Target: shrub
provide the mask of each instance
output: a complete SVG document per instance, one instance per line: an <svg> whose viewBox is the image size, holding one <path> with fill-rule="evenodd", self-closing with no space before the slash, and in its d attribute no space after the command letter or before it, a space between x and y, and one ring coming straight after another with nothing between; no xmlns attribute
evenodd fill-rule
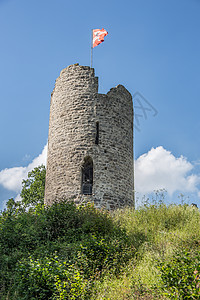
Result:
<svg viewBox="0 0 200 300"><path fill-rule="evenodd" d="M19 300L20 299L28 300L31 299L39 299L43 300L50 299L83 299L86 292L85 288L86 284L83 276L80 272L75 265L71 265L66 261L60 260L58 256L50 257L46 257L42 259L34 259L30 256L27 260L23 260L17 264L15 282L14 288Z"/></svg>
<svg viewBox="0 0 200 300"><path fill-rule="evenodd" d="M89 294L89 288L96 279L104 276L108 270L116 274L120 273L121 269L134 255L134 247L132 246L126 233L116 225L111 216L108 212L100 211L96 209L91 205L77 207L73 202L63 201L54 204L50 207L41 206L35 211L32 209L27 210L21 209L10 202L9 210L5 211L1 216L0 225L0 264L1 268L0 277L1 288L0 293L2 297L9 291L12 299L50 299L55 295L66 298L68 293L73 300L72 289L74 294L78 294L84 285L84 292ZM52 256L56 251L58 259ZM25 292L28 288L27 297Z"/></svg>
<svg viewBox="0 0 200 300"><path fill-rule="evenodd" d="M161 284L162 282L161 289L163 290L163 294L173 299L200 299L200 254L197 250L193 252L184 250L181 251L179 250L170 261L165 261L161 262L159 266L161 279Z"/></svg>

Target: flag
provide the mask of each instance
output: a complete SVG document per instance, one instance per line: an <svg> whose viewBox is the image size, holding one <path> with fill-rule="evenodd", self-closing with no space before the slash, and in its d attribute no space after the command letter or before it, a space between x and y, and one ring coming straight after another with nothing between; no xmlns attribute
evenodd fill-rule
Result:
<svg viewBox="0 0 200 300"><path fill-rule="evenodd" d="M108 33L105 29L101 28L103 29L94 29L93 32L93 48L103 42L104 42L104 38Z"/></svg>

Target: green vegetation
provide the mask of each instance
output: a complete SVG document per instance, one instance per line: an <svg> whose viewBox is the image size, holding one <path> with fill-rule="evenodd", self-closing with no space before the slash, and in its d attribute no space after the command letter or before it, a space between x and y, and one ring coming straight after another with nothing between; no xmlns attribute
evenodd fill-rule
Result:
<svg viewBox="0 0 200 300"><path fill-rule="evenodd" d="M43 203L44 193L45 168L42 166L31 171L27 180L23 181L23 187L21 195L21 201L15 202L12 198L8 201L6 209L0 213L0 299L4 300L9 299L16 300L45 299L113 299L200 299L200 211L185 204L166 206L163 202L163 193L156 193L156 199L152 205L147 203L142 207L136 210L128 208L111 213L101 210L97 210L91 205L75 206L73 202L64 201L55 204L50 207L44 207Z"/></svg>
<svg viewBox="0 0 200 300"><path fill-rule="evenodd" d="M44 165L39 166L35 168L35 169L28 173L28 179L22 181L22 190L20 195L22 200L21 201L24 206L29 207L33 206L34 207L39 204L44 204L44 199L45 183L46 169Z"/></svg>

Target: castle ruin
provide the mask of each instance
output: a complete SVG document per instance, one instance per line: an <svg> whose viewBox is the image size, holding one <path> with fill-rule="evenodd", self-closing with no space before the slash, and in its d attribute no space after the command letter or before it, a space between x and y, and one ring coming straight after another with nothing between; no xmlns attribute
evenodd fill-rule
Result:
<svg viewBox="0 0 200 300"><path fill-rule="evenodd" d="M133 149L133 108L132 97L125 87L121 85L111 89L107 94L98 94L98 79L94 73L94 69L86 66L81 66L74 64L61 71L60 75L57 79L55 85L51 98L49 129L47 167L45 193L45 204L50 205L62 199L72 200L76 203L81 203L87 201L93 202L95 207L104 208L111 210L128 205L130 206L134 205L134 182Z"/></svg>

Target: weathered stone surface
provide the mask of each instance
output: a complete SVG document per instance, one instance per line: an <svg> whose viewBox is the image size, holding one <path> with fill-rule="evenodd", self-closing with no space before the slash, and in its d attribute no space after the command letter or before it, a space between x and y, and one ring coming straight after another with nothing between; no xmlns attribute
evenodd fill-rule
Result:
<svg viewBox="0 0 200 300"><path fill-rule="evenodd" d="M133 171L133 106L131 94L121 85L111 89L106 95L98 94L98 78L96 77L92 68L76 64L68 67L61 71L60 75L56 81L54 90L52 93L50 111L47 166L45 196L45 203L49 205L64 198L69 200L74 199L75 203L80 203L84 201L93 201L96 206L111 209L128 205L133 205L134 176ZM92 158L93 162L93 182L92 195L83 195L81 186L82 182L82 166L86 157ZM97 121L99 134L97 142Z"/></svg>

